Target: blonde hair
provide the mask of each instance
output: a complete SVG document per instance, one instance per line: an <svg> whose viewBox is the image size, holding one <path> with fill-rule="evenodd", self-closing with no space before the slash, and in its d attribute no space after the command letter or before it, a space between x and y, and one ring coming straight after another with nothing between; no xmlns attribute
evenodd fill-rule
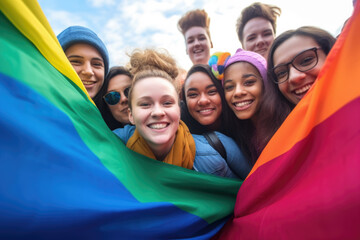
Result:
<svg viewBox="0 0 360 240"><path fill-rule="evenodd" d="M208 35L208 36L211 43L210 29L209 31L210 23L210 19L207 14L205 10L196 9L196 10L189 11L183 15L179 21L178 22L178 28L181 33L185 36L186 31L195 26L203 27Z"/></svg>
<svg viewBox="0 0 360 240"><path fill-rule="evenodd" d="M167 80L172 83L178 95L180 91L180 83L176 80L178 75L178 68L176 62L172 56L164 49L159 50L149 49L145 49L143 50L139 49L135 49L130 55L130 61L128 65L131 74L134 75L128 98L129 100L129 108L132 108L131 104L132 92L137 82L143 79L153 77L159 77Z"/></svg>

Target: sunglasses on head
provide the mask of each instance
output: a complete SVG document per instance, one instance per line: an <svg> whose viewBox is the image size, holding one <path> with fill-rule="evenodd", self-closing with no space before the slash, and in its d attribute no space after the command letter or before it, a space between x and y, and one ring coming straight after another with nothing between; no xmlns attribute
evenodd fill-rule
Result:
<svg viewBox="0 0 360 240"><path fill-rule="evenodd" d="M110 105L115 105L120 101L121 97L121 96L120 92L114 91L110 91L112 92L109 92L105 95L103 97L105 102ZM127 99L129 93L130 87L124 89L124 95Z"/></svg>

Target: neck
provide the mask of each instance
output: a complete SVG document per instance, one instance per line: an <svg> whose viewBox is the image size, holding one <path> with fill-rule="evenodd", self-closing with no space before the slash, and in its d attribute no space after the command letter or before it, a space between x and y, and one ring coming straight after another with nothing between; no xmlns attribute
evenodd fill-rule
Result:
<svg viewBox="0 0 360 240"><path fill-rule="evenodd" d="M149 146L156 158L156 160L161 161L163 161L171 150L172 147L174 143L174 141L172 141L171 144L169 143L158 145L153 144L149 144ZM175 138L174 139L175 141Z"/></svg>
<svg viewBox="0 0 360 240"><path fill-rule="evenodd" d="M207 126L210 130L215 131L219 131L221 126L221 121L220 116L215 122Z"/></svg>

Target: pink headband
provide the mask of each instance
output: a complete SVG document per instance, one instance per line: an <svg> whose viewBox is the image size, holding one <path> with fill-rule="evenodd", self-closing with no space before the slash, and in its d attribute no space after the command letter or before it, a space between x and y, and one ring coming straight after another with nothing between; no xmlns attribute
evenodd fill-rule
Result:
<svg viewBox="0 0 360 240"><path fill-rule="evenodd" d="M225 64L224 70L229 66L234 63L239 62L247 62L253 65L259 72L265 84L267 81L267 64L265 58L260 55L260 54L253 52L244 50L240 48L239 48L234 55L229 58Z"/></svg>

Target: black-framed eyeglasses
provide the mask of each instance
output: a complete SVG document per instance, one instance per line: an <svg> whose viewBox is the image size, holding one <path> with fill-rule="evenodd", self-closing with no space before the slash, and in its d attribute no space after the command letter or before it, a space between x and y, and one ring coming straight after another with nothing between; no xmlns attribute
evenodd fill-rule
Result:
<svg viewBox="0 0 360 240"><path fill-rule="evenodd" d="M110 91L112 92L109 92L105 95L103 97L104 101L108 104L111 105L115 105L120 101L121 97L121 96L120 92L114 91ZM124 94L127 99L129 93L130 87L124 89Z"/></svg>
<svg viewBox="0 0 360 240"><path fill-rule="evenodd" d="M289 78L289 66L290 64L296 69L301 72L305 72L310 70L316 66L318 62L318 57L317 50L322 48L315 47L303 51L296 55L290 62L283 64L281 64L273 68L273 72L277 78L273 80L276 84L280 84L288 80Z"/></svg>

